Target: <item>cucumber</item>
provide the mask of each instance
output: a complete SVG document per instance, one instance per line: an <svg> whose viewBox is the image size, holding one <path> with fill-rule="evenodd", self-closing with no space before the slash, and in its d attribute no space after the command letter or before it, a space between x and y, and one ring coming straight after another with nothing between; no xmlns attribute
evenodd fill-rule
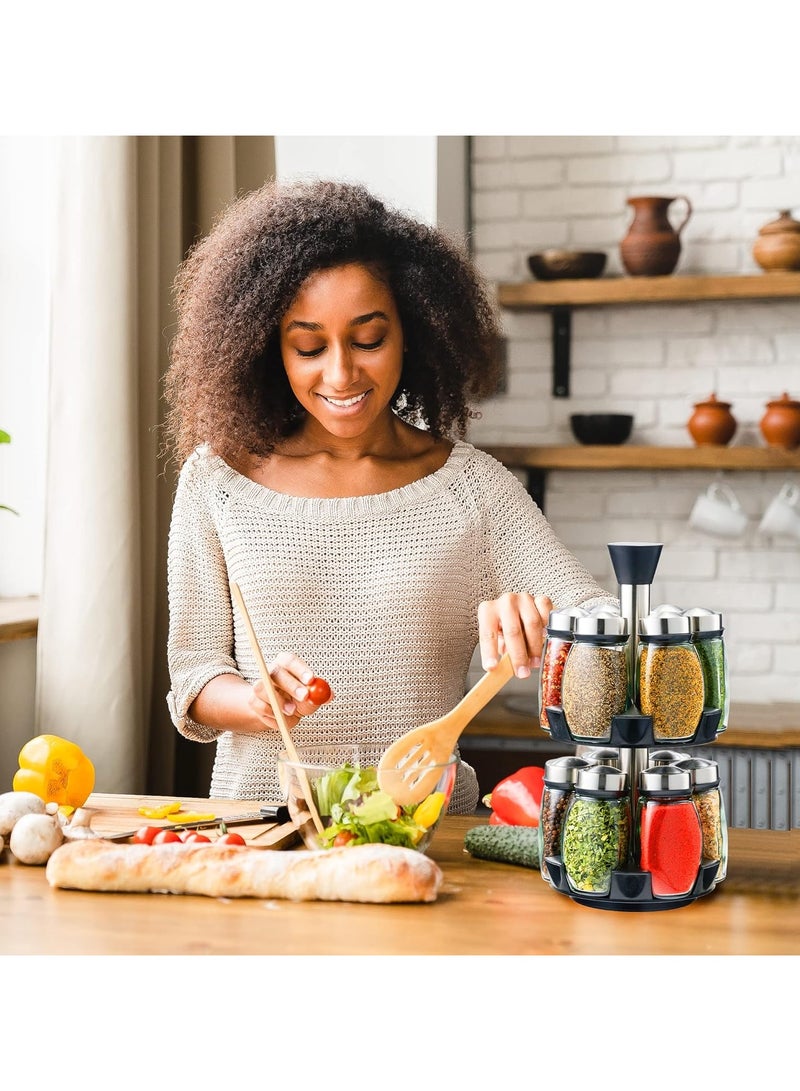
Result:
<svg viewBox="0 0 800 1091"><path fill-rule="evenodd" d="M466 851L477 858L512 864L539 870L540 862L537 827L521 826L497 826L481 825L468 830L465 836L464 845Z"/></svg>

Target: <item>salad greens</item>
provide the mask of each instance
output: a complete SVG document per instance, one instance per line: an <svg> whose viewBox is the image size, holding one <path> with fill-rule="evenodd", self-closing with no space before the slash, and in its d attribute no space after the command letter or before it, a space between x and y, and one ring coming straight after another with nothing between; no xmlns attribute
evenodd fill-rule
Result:
<svg viewBox="0 0 800 1091"><path fill-rule="evenodd" d="M372 842L415 848L428 831L428 827L415 822L413 815L417 807L400 807L378 784L376 767L359 767L349 763L314 780L312 786L318 811L323 820L331 819L321 836L325 846L330 846L340 834L340 842L354 845Z"/></svg>

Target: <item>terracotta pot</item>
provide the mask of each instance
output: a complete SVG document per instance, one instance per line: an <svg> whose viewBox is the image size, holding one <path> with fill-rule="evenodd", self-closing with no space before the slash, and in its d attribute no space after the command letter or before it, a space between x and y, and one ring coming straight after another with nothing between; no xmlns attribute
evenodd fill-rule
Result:
<svg viewBox="0 0 800 1091"><path fill-rule="evenodd" d="M671 274L677 265L681 250L680 234L692 214L692 206L685 196L670 197L643 196L629 198L626 203L634 209L634 216L627 234L620 245L621 260L627 272L633 276L654 276ZM678 199L686 203L686 215L677 228L673 228L667 214L670 205Z"/></svg>
<svg viewBox="0 0 800 1091"><path fill-rule="evenodd" d="M761 227L752 251L754 259L764 271L800 271L800 222L794 219L789 210L782 210L778 219L770 222Z"/></svg>
<svg viewBox="0 0 800 1091"><path fill-rule="evenodd" d="M766 407L766 412L760 422L760 428L763 436L769 446L782 448L790 450L800 446L800 401L790 399L788 393L784 392L780 399L769 401Z"/></svg>
<svg viewBox="0 0 800 1091"><path fill-rule="evenodd" d="M714 392L707 401L694 404L694 412L687 422L688 430L696 445L727 445L736 433L737 422L731 411L731 403L718 401Z"/></svg>

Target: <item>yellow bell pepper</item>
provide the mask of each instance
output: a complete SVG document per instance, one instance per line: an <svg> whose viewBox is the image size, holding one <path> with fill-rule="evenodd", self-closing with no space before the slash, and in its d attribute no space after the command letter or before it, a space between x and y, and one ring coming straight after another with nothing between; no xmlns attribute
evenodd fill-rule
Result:
<svg viewBox="0 0 800 1091"><path fill-rule="evenodd" d="M139 814L150 819L160 819L173 816L182 809L182 803L179 801L174 801L154 808L142 807L138 809Z"/></svg>
<svg viewBox="0 0 800 1091"><path fill-rule="evenodd" d="M31 792L46 801L76 808L83 806L95 785L95 770L93 764L77 744L55 735L43 734L33 738L22 747L19 756L19 768L13 779L13 790Z"/></svg>

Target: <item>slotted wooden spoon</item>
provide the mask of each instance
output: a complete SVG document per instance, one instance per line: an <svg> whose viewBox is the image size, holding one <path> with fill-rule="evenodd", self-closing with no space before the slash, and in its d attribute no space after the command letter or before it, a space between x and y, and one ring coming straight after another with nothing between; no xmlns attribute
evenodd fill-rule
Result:
<svg viewBox="0 0 800 1091"><path fill-rule="evenodd" d="M251 619L238 584L231 582L230 587L232 595L239 608L246 625L250 645L257 662L261 678L265 686L273 713L276 719L286 753L290 761L296 764L298 776L307 807L318 833L323 833L324 827L315 804L311 788L293 742L290 730L288 726L271 676L262 654Z"/></svg>
<svg viewBox="0 0 800 1091"><path fill-rule="evenodd" d="M447 761L465 727L515 674L507 652L502 657L495 668L487 672L453 709L442 717L413 729L403 735L387 748L378 764L378 783L399 805L406 806L418 803L433 791L441 773L440 769L431 767Z"/></svg>

